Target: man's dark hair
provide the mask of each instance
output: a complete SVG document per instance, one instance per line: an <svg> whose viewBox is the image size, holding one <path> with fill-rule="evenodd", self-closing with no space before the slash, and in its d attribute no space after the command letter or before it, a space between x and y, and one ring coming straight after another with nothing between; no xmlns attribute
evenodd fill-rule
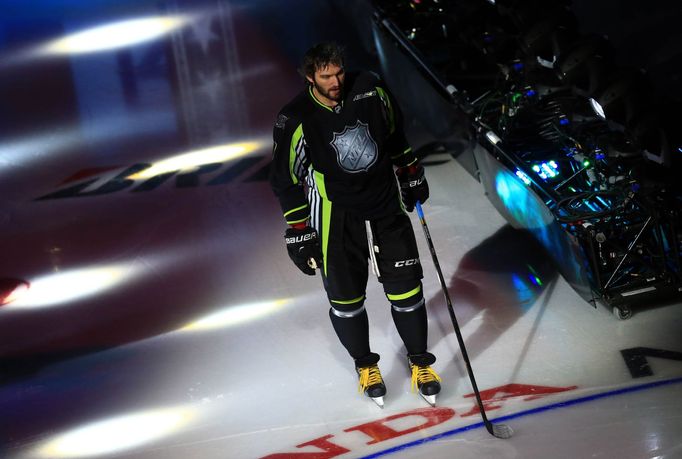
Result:
<svg viewBox="0 0 682 459"><path fill-rule="evenodd" d="M344 67L344 48L332 42L319 43L310 48L305 54L299 72L305 78L306 76L313 77L316 70L322 69L330 64L337 65L340 67Z"/></svg>

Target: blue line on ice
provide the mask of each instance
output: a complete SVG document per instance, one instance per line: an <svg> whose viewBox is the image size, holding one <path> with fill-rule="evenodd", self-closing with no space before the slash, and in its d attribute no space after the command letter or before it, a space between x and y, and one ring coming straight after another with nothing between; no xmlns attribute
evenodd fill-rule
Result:
<svg viewBox="0 0 682 459"><path fill-rule="evenodd" d="M506 421L539 413L589 402L596 400L608 398L624 394L638 392L669 385L682 383L682 377L668 380L658 381L596 394L588 396L582 397L528 410L494 419L490 419L493 423ZM479 422L418 440L369 455L360 457L359 459L370 459L388 455L429 442L461 433L466 431L484 427L484 422Z"/></svg>

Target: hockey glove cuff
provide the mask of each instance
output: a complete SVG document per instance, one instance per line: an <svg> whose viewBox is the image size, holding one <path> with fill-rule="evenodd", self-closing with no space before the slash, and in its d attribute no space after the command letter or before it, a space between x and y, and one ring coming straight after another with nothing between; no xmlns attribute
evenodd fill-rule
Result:
<svg viewBox="0 0 682 459"><path fill-rule="evenodd" d="M402 199L405 209L409 212L413 211L417 201L423 203L429 198L429 188L424 173L424 168L420 165L414 165L398 169L397 174L400 186Z"/></svg>
<svg viewBox="0 0 682 459"><path fill-rule="evenodd" d="M315 275L315 267L322 267L322 254L317 232L314 228L307 226L302 229L292 227L287 229L285 235L285 239L288 255L297 267L304 273L310 275Z"/></svg>

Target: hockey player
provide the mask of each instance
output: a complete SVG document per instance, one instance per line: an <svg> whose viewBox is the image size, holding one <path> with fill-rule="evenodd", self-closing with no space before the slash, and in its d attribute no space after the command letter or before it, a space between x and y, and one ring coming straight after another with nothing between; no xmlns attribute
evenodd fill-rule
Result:
<svg viewBox="0 0 682 459"><path fill-rule="evenodd" d="M332 43L314 45L305 55L300 72L308 83L306 88L280 111L274 127L274 151L270 176L271 186L280 203L288 227L285 237L288 254L299 270L313 276L319 268L330 305L329 316L339 340L354 360L361 389L381 407L386 388L378 366L379 355L370 350L368 318L364 305L369 263L374 270L390 304L393 320L407 351L407 362L412 374L412 384L432 406L440 389L440 378L431 367L436 358L427 349L427 316L421 284L422 271L413 229L406 211L412 211L417 201L424 202L430 195L424 172L405 139L399 107L379 78L371 72L345 73L343 49Z"/></svg>

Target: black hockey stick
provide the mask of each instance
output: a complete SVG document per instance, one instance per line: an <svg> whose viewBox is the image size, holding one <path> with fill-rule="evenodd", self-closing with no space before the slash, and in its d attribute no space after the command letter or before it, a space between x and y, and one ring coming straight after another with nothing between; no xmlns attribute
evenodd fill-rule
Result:
<svg viewBox="0 0 682 459"><path fill-rule="evenodd" d="M466 349L465 345L446 286L431 237L424 216L421 206L421 202L417 201L416 206L417 211L431 254L438 276L448 309L455 331L462 355L465 362L470 380L484 424L489 433L495 437L505 439L510 438L513 434L512 428L503 424L492 424L487 418L480 394Z"/></svg>

